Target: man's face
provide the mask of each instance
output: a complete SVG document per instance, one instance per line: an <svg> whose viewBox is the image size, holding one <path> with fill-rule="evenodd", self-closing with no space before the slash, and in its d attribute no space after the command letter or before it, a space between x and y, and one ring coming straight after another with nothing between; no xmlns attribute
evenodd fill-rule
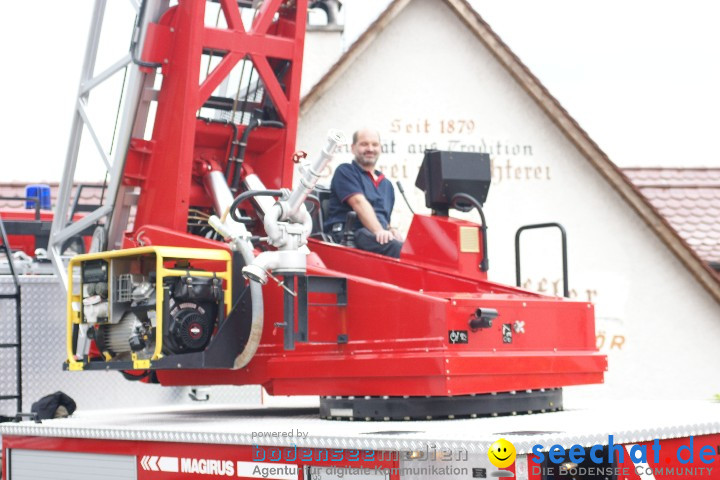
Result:
<svg viewBox="0 0 720 480"><path fill-rule="evenodd" d="M381 148L379 136L376 132L370 131L360 131L357 136L357 140L352 146L352 152L360 166L366 169L372 169L377 162L381 151Z"/></svg>

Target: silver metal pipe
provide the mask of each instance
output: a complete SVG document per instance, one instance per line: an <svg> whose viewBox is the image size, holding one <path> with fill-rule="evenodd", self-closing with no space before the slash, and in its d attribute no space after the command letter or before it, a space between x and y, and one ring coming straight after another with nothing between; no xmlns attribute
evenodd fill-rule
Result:
<svg viewBox="0 0 720 480"><path fill-rule="evenodd" d="M265 231L268 238L268 243L273 246L280 248L286 247L287 239L287 233L284 229L280 229L279 220L282 214L282 209L280 203L276 203L265 215L263 222Z"/></svg>
<svg viewBox="0 0 720 480"><path fill-rule="evenodd" d="M210 195L213 198L215 211L218 216L223 217L232 204L234 199L228 185L223 173L219 171L213 171L203 177L204 186L206 190Z"/></svg>
<svg viewBox="0 0 720 480"><path fill-rule="evenodd" d="M269 272L280 274L304 274L307 267L307 255L304 251L296 250L276 250L262 252L256 257L252 264L245 266L242 271L243 275L250 280L257 282L263 285L267 283Z"/></svg>
<svg viewBox="0 0 720 480"><path fill-rule="evenodd" d="M261 219L269 212L275 203L275 200L271 197L263 196L253 197L252 201L257 205L259 211L257 212ZM256 174L252 174L244 176L243 183L247 191L256 190L266 190L266 186L264 184Z"/></svg>
<svg viewBox="0 0 720 480"><path fill-rule="evenodd" d="M303 175L300 179L298 184L291 193L287 201L281 202L283 205L283 215L281 221L296 214L314 188L322 173L331 161L338 146L342 145L346 143L346 138L343 132L338 130L330 130L324 147L316 159L308 168L304 170Z"/></svg>

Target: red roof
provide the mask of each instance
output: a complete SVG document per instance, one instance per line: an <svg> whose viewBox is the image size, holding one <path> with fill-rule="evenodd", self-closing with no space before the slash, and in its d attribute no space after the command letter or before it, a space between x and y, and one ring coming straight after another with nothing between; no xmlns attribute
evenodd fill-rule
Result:
<svg viewBox="0 0 720 480"><path fill-rule="evenodd" d="M696 253L707 263L720 264L720 168L627 168L622 170L646 198L662 215Z"/></svg>

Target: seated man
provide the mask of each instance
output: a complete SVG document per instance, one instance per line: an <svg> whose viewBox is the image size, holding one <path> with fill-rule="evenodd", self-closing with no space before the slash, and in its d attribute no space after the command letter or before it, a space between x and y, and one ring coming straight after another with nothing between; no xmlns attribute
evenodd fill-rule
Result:
<svg viewBox="0 0 720 480"><path fill-rule="evenodd" d="M389 226L390 218L394 204L394 190L391 182L379 171L374 169L379 157L381 149L379 133L368 129L362 129L353 134L352 152L354 156L353 162L339 165L334 174L331 184L328 219L325 223L325 230L329 232L337 242L341 241L342 233L348 212L352 210L357 213L358 221L355 226L354 234L357 248L393 257L399 258L403 239L397 230Z"/></svg>

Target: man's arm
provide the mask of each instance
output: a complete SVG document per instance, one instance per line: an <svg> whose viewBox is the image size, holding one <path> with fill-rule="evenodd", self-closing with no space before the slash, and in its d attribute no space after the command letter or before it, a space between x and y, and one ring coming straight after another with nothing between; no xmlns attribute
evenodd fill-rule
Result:
<svg viewBox="0 0 720 480"><path fill-rule="evenodd" d="M362 225L375 235L376 239L380 244L385 244L394 238L393 234L389 231L384 229L378 220L375 211L364 195L360 193L357 193L346 200L348 204L357 214Z"/></svg>

